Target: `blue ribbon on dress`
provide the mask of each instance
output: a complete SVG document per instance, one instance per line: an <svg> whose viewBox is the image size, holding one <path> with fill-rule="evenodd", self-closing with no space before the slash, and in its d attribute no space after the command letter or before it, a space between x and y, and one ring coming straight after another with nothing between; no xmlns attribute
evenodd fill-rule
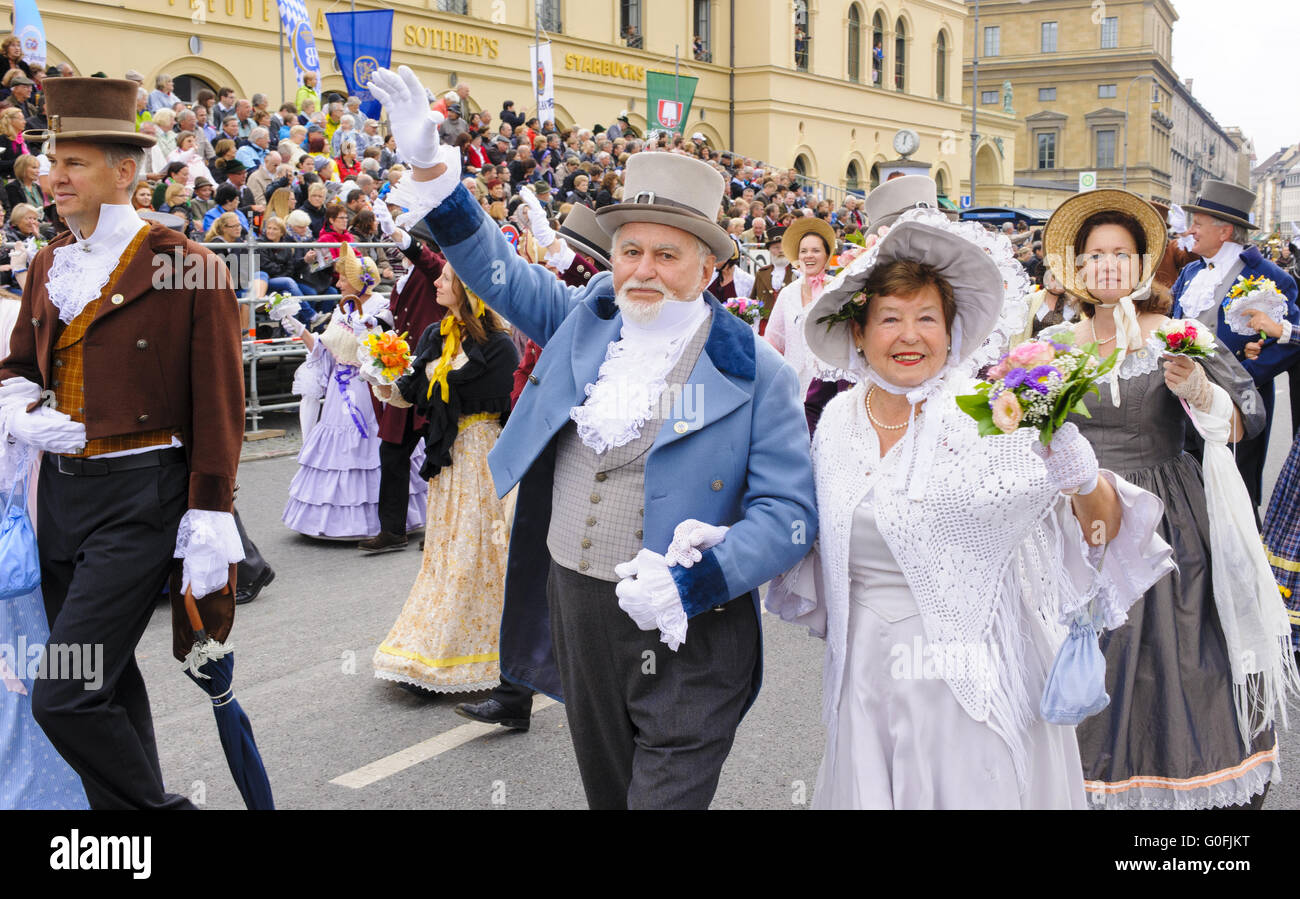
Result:
<svg viewBox="0 0 1300 899"><path fill-rule="evenodd" d="M342 395L343 402L362 439L369 438L362 419L356 407L350 394L350 385L353 377L357 371L357 366L338 364L335 369L334 377Z"/></svg>

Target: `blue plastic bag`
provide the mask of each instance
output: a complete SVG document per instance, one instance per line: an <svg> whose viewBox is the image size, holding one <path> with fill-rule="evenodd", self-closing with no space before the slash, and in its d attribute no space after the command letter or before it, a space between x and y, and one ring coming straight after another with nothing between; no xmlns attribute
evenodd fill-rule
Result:
<svg viewBox="0 0 1300 899"><path fill-rule="evenodd" d="M1049 723L1060 725L1076 725L1105 708L1110 703L1105 688L1105 659L1099 647L1097 631L1086 608L1071 623L1068 635L1058 652L1048 676L1040 703L1040 716Z"/></svg>
<svg viewBox="0 0 1300 899"><path fill-rule="evenodd" d="M3 517L0 521L0 600L6 600L29 594L40 585L41 577L36 538L26 507L27 487L26 478L19 478L11 489L5 505ZM20 481L23 489L15 502L15 491Z"/></svg>

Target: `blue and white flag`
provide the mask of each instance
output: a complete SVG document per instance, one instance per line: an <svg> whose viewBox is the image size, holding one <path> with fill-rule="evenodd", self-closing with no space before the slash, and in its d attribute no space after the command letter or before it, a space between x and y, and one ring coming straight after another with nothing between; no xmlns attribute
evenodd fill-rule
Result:
<svg viewBox="0 0 1300 899"><path fill-rule="evenodd" d="M373 11L326 13L333 48L350 95L360 98L362 114L378 120L383 106L369 91L368 82L377 68L390 66L391 55L393 10L373 10Z"/></svg>
<svg viewBox="0 0 1300 899"><path fill-rule="evenodd" d="M22 40L23 58L30 66L44 68L47 63L47 53L45 32L38 8L35 0L15 0L13 33Z"/></svg>
<svg viewBox="0 0 1300 899"><path fill-rule="evenodd" d="M291 51L295 67L297 82L301 87L305 72L311 72L317 74L319 84L319 59L315 44L314 35L309 23L305 0L277 0L281 20L286 40Z"/></svg>

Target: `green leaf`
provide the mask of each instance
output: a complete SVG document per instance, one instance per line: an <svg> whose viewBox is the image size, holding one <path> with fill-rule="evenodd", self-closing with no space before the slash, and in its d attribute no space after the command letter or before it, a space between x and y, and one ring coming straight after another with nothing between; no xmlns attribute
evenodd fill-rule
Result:
<svg viewBox="0 0 1300 899"><path fill-rule="evenodd" d="M979 433L980 437L998 435L1003 435L1004 433L993 421L991 415L985 420L979 420Z"/></svg>
<svg viewBox="0 0 1300 899"><path fill-rule="evenodd" d="M965 412L978 420L986 415L991 418L991 409L987 395L977 393L957 396L956 401L959 407Z"/></svg>

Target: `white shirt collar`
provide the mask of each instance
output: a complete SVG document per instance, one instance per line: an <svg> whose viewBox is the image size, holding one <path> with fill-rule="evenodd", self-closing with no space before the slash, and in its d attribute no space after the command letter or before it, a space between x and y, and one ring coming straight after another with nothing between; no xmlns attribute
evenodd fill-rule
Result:
<svg viewBox="0 0 1300 899"><path fill-rule="evenodd" d="M70 219L68 224L79 248L86 252L102 252L120 255L135 235L146 223L129 204L106 204L100 207L99 216L95 229L89 237L83 237L78 226Z"/></svg>
<svg viewBox="0 0 1300 899"><path fill-rule="evenodd" d="M1244 249L1242 245L1231 241L1226 241L1215 255L1205 260L1210 265L1217 269L1230 265L1240 256Z"/></svg>
<svg viewBox="0 0 1300 899"><path fill-rule="evenodd" d="M662 341L683 336L689 337L693 332L708 309L702 292L696 299L688 302L665 300L656 319L648 323L636 323L623 316L620 338L635 342L640 341Z"/></svg>

